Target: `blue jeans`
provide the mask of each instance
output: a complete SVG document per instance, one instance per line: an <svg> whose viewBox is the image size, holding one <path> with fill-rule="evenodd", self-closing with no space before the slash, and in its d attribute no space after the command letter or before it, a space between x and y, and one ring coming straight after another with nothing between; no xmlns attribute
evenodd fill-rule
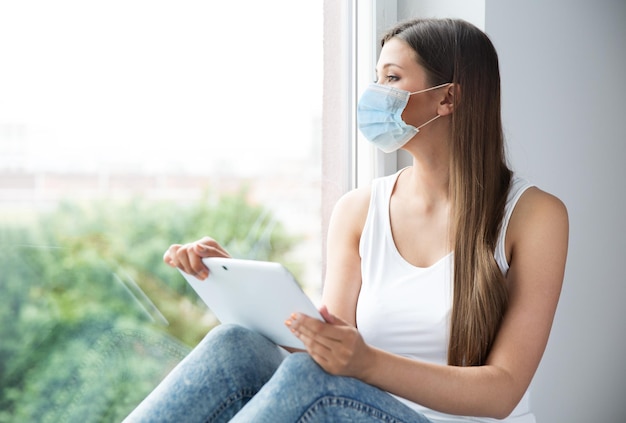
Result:
<svg viewBox="0 0 626 423"><path fill-rule="evenodd" d="M269 422L273 423L318 422L356 422L431 423L428 419L405 405L389 394L356 379L330 375L315 363L307 353L289 354L262 336L241 327L233 325L220 325L211 331L205 338L124 421L124 423L181 422Z"/></svg>

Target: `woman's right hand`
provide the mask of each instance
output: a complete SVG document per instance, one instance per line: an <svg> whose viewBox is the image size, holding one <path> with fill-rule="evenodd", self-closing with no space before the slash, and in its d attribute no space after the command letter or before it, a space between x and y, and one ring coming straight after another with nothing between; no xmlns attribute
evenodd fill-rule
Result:
<svg viewBox="0 0 626 423"><path fill-rule="evenodd" d="M230 258L229 253L218 243L213 239L209 237L205 237L192 243L182 244L174 244L170 246L164 254L163 261L172 267L177 268L200 279L207 279L209 271L202 261L202 258L211 257L223 257Z"/></svg>

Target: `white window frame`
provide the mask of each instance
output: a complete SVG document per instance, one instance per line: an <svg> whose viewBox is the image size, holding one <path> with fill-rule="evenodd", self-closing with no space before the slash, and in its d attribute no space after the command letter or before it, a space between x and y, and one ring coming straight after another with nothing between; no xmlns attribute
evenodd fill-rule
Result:
<svg viewBox="0 0 626 423"><path fill-rule="evenodd" d="M359 132L356 123L356 107L360 93L375 79L375 68L379 50L379 40L382 33L397 21L397 0L350 0L346 1L324 0L324 70L322 128L322 232L322 257L324 274L326 259L326 234L333 206L342 195L354 188L367 185L371 179L395 172L397 168L397 153L386 154L381 152L366 141Z"/></svg>
<svg viewBox="0 0 626 423"><path fill-rule="evenodd" d="M360 1L356 12L357 20L357 25L355 33L356 41L356 57L355 82L357 89L357 96L354 103L355 111L359 95L364 91L366 87L376 79L376 74L375 70L378 57L381 49L380 40L384 32L397 22L397 0L370 0ZM375 147L365 139L361 133L357 131L356 144L356 186L367 186L373 178L391 174L397 170L398 153L389 153L384 153ZM354 115L354 123L356 128L356 115Z"/></svg>

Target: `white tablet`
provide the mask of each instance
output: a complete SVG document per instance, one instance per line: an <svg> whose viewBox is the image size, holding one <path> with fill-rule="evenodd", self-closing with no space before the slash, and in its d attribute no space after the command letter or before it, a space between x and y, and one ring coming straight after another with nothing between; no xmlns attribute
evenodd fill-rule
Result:
<svg viewBox="0 0 626 423"><path fill-rule="evenodd" d="M291 273L283 265L273 262L214 257L202 259L209 270L209 277L203 281L181 271L181 273L205 303L222 323L234 323L256 331L270 339L278 345L303 349L304 345L284 324L291 314L297 312L324 320L315 306L302 290Z"/></svg>

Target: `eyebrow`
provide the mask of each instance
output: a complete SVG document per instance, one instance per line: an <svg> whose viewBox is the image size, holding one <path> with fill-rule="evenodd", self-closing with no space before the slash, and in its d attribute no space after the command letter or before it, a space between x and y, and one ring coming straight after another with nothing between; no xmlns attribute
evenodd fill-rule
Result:
<svg viewBox="0 0 626 423"><path fill-rule="evenodd" d="M381 70L385 70L385 69L390 67L393 66L403 70L405 69L401 66L395 63L387 63L381 66ZM375 73L378 74L378 67L375 68Z"/></svg>
<svg viewBox="0 0 626 423"><path fill-rule="evenodd" d="M391 62L389 63L387 63L382 66L383 69L388 67L393 66L403 69L403 67L395 63Z"/></svg>

